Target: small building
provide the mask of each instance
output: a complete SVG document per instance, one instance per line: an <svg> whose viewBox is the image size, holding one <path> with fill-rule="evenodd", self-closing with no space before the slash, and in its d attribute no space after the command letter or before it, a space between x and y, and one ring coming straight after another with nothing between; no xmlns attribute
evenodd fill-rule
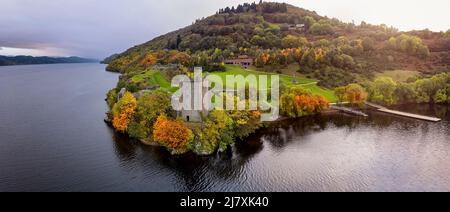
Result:
<svg viewBox="0 0 450 212"><path fill-rule="evenodd" d="M248 68L249 66L253 65L253 59L250 57L246 55L241 55L237 58L233 59L229 59L225 60L225 64L230 65L239 65L244 68Z"/></svg>

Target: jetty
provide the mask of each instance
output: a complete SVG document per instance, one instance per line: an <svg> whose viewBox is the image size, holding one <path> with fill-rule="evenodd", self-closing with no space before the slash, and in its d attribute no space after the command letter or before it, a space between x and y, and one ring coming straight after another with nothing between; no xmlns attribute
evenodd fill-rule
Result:
<svg viewBox="0 0 450 212"><path fill-rule="evenodd" d="M330 104L330 109L332 109L340 111L344 113L345 113L358 116L367 117L368 117L368 115L362 112L351 108L340 106L339 106L336 104Z"/></svg>
<svg viewBox="0 0 450 212"><path fill-rule="evenodd" d="M399 116L410 118L427 121L432 122L440 122L441 120L441 119L434 117L432 117L420 115L409 113L393 110L386 108L386 107L375 104L369 102L365 102L366 105L370 107L375 108L376 110L381 112Z"/></svg>

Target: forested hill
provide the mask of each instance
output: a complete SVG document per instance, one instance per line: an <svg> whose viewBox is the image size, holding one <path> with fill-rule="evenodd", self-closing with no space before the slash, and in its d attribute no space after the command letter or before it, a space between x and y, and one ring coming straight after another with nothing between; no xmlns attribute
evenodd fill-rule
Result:
<svg viewBox="0 0 450 212"><path fill-rule="evenodd" d="M187 66L200 65L209 70L220 70L220 64L226 59L245 54L254 58L255 66L271 70L276 70L295 65L298 72L307 76L321 80L326 87L333 87L354 81L361 77L370 78L375 72L400 69L417 70L426 73L433 73L449 70L450 64L450 32L432 32L428 30L405 32L400 32L395 28L384 25L372 25L364 22L360 23L344 23L337 19L318 15L317 13L282 3L260 2L221 9L215 14L209 17L200 19L188 27L163 35L143 44L136 46L117 56L109 62L108 71L126 72L138 69L145 69L157 63L173 63L182 64Z"/></svg>
<svg viewBox="0 0 450 212"><path fill-rule="evenodd" d="M0 66L17 65L21 65L42 64L49 64L68 63L92 63L99 62L96 60L77 57L42 57L22 56L0 56Z"/></svg>

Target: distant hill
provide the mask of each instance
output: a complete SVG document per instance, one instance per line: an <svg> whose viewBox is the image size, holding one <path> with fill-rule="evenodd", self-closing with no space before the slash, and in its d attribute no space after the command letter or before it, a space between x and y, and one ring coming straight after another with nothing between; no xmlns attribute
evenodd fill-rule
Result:
<svg viewBox="0 0 450 212"><path fill-rule="evenodd" d="M118 57L120 55L118 54L114 54L106 58L101 61L102 64L108 64Z"/></svg>
<svg viewBox="0 0 450 212"><path fill-rule="evenodd" d="M208 17L199 19L191 25L155 38L143 44L135 46L109 60L107 70L125 73L149 68L156 63L176 63L188 66L202 66L209 70L221 70L217 65L223 63L224 59L233 58L239 55L247 55L254 59L254 64L259 68L271 71L277 71L288 68L303 75L319 80L323 86L333 87L372 77L378 72L389 70L415 70L428 74L450 70L450 33L434 32L427 30L401 32L395 28L384 25L374 25L364 22L360 23L345 23L337 19L319 15L315 12L307 10L284 3L262 2L229 7L218 10L216 14Z"/></svg>
<svg viewBox="0 0 450 212"><path fill-rule="evenodd" d="M21 56L0 56L0 66L19 65L43 64L49 64L70 63L95 63L100 61L93 59L89 59L78 57L43 57Z"/></svg>

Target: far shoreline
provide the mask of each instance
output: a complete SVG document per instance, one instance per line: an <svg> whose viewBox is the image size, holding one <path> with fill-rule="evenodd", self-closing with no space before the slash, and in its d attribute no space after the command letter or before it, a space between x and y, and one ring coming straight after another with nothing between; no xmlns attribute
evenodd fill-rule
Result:
<svg viewBox="0 0 450 212"><path fill-rule="evenodd" d="M29 64L25 64L9 65L0 65L0 69L2 67L7 67L24 66L29 66L46 65L54 65L71 64L97 64L106 65L98 62L83 62L81 63L43 63Z"/></svg>

